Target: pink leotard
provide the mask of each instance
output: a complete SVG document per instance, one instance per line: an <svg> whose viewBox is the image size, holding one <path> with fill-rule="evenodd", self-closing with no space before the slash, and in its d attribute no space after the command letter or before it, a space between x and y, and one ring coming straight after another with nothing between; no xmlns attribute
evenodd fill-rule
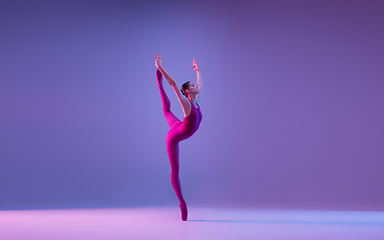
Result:
<svg viewBox="0 0 384 240"><path fill-rule="evenodd" d="M188 136L192 136L198 129L202 119L202 115L200 109L200 108L199 104L197 109L194 104L190 102L191 106L191 112L188 117L184 117L183 120L181 127L181 132L186 135Z"/></svg>

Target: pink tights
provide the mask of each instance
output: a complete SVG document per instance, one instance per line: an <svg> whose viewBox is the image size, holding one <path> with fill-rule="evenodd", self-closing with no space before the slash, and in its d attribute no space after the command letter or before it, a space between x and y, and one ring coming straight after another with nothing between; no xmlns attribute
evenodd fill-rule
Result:
<svg viewBox="0 0 384 240"><path fill-rule="evenodd" d="M171 112L170 108L171 104L163 88L162 81L162 74L158 69L156 72L156 78L159 89L163 107L163 112L166 120L170 128L166 136L166 149L170 163L171 167L171 183L174 190L179 201L180 205L179 205L181 212L183 221L187 221L187 215L188 215L186 203L183 197L181 187L179 176L179 142L186 139L190 137L182 133L180 129L182 122Z"/></svg>

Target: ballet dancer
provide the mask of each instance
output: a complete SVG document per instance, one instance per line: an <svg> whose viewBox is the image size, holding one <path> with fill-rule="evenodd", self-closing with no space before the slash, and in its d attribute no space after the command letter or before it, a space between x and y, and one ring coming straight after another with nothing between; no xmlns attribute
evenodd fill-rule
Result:
<svg viewBox="0 0 384 240"><path fill-rule="evenodd" d="M198 130L202 117L200 107L200 103L202 91L202 83L198 66L196 60L193 58L193 66L190 68L195 71L197 75L197 86L189 81L183 84L180 90L178 88L175 82L169 74L164 69L161 65L161 54L156 55L154 55L156 69L156 78L159 89L163 107L163 112L166 120L170 128L166 136L166 149L171 167L171 183L174 190L179 201L179 205L181 212L181 217L183 221L186 221L188 215L187 206L182 194L181 186L179 176L179 142L187 139L193 135ZM170 108L171 104L164 90L162 83L162 75L173 89L183 110L184 116L183 121L181 121L171 112Z"/></svg>

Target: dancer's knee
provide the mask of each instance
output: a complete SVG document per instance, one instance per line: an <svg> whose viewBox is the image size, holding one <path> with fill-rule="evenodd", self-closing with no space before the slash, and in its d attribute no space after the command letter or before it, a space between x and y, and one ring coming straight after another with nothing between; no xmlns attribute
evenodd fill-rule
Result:
<svg viewBox="0 0 384 240"><path fill-rule="evenodd" d="M167 115L171 113L171 111L169 107L163 107L163 112L165 116L166 118L167 116Z"/></svg>
<svg viewBox="0 0 384 240"><path fill-rule="evenodd" d="M171 178L177 178L179 175L179 167L178 166L176 167L172 167L171 172Z"/></svg>

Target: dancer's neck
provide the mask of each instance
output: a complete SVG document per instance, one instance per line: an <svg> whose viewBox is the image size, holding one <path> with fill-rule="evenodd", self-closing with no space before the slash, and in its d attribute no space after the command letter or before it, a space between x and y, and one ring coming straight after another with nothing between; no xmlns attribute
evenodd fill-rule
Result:
<svg viewBox="0 0 384 240"><path fill-rule="evenodd" d="M196 96L193 97L189 96L188 100L194 104L196 106L197 101L196 100Z"/></svg>

